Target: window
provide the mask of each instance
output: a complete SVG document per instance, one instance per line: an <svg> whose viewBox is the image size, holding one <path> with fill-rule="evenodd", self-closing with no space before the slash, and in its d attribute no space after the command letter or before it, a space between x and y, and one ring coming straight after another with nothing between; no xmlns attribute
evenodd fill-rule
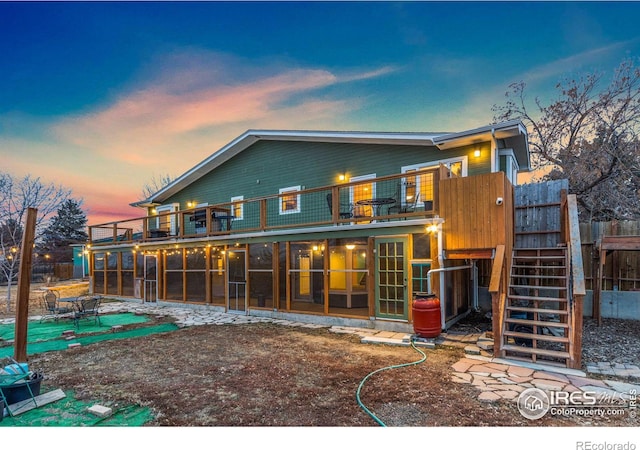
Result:
<svg viewBox="0 0 640 450"><path fill-rule="evenodd" d="M244 200L243 196L233 196L235 197L231 197L232 207L232 215L234 216L235 220L239 220L243 219L244 205L243 200Z"/></svg>
<svg viewBox="0 0 640 450"><path fill-rule="evenodd" d="M179 203L174 203L170 204L158 206L155 209L158 216L156 219L156 228L162 230L168 231L172 235L177 234L176 214L168 214L179 210Z"/></svg>
<svg viewBox="0 0 640 450"><path fill-rule="evenodd" d="M301 190L301 186L295 186L293 187L283 188L279 190L280 195L280 206L279 210L281 215L284 214L299 213L301 209L300 206L300 195L298 192Z"/></svg>

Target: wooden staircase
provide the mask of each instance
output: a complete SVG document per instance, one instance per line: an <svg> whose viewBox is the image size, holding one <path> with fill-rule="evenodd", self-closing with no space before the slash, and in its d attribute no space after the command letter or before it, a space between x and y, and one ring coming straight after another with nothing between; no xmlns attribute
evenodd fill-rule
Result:
<svg viewBox="0 0 640 450"><path fill-rule="evenodd" d="M509 358L522 359L534 362L541 362L566 366L570 358L571 332L569 293L570 285L568 254L565 246L552 248L514 249L503 324L503 340L501 348Z"/></svg>

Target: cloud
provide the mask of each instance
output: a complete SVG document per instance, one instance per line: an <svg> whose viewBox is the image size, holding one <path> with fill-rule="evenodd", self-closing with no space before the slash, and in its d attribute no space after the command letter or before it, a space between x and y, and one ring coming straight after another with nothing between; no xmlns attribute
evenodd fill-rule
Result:
<svg viewBox="0 0 640 450"><path fill-rule="evenodd" d="M529 84L547 81L551 79L555 82L559 81L560 77L568 75L568 72L579 69L592 64L601 64L603 59L614 53L639 42L640 38L636 38L631 40L617 42L604 46L587 50L570 56L552 61L546 64L540 65L520 74L517 80L523 80Z"/></svg>
<svg viewBox="0 0 640 450"><path fill-rule="evenodd" d="M322 89L344 83L384 76L395 69L388 67L342 75L338 75L324 69L304 68L265 68L266 75L255 77L255 68L246 70L242 67L235 68L245 79L237 81L231 79L226 68L206 62L199 66L192 60L186 69L183 63L172 72L165 67L157 79L149 80L137 89L133 89L108 105L93 112L61 120L52 128L58 139L128 164L141 166L167 152L177 152L199 145L210 147L212 134L231 125L235 125L235 135L249 128L255 128L282 121L282 116L289 119L287 128L315 122L319 125L338 125L344 122L345 114L360 104L360 99L328 99L321 96Z"/></svg>
<svg viewBox="0 0 640 450"><path fill-rule="evenodd" d="M385 76L397 69L384 67L340 73L321 68L300 67L290 62L247 61L234 57L190 50L171 54L162 59L154 61L108 103L82 113L60 117L52 121L41 118L13 117L21 126L19 134L0 134L0 151L10 158L3 170L23 174L30 173L72 188L74 197L83 199L92 224L141 215L142 211L130 207L129 203L138 200L144 184L157 174L178 176L249 128L306 129L341 128L349 126L348 113L363 107L364 98L326 92L329 88ZM3 117L1 122L6 123L11 117Z"/></svg>

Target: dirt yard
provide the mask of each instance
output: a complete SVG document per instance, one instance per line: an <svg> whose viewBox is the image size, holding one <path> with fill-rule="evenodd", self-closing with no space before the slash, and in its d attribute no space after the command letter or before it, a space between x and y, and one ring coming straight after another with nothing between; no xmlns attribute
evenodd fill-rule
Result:
<svg viewBox="0 0 640 450"><path fill-rule="evenodd" d="M272 324L208 325L184 328L173 332L124 341L108 341L64 351L43 353L29 357L30 366L44 371L46 387L75 390L77 398L103 402L115 407L138 404L150 407L157 417L149 426L324 426L347 427L377 426L376 422L358 405L355 394L362 380L370 373L380 368L419 360L422 356L410 347L362 344L356 336L332 333L326 329L295 328ZM532 422L521 416L514 402L504 401L493 403L478 401L476 387L451 382L451 365L464 356L460 348L440 348L428 351L425 363L377 373L368 379L361 391L361 402L388 426L422 426L437 427L460 426L630 426L629 419L593 419L546 417Z"/></svg>

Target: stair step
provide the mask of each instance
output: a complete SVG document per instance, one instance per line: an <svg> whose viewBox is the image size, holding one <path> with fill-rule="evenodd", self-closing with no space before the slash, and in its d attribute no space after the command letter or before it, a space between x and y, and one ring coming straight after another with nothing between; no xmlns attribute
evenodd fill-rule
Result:
<svg viewBox="0 0 640 450"><path fill-rule="evenodd" d="M530 261L535 261L546 262L546 263L555 261L562 262L564 261L566 257L565 255L549 256L522 256L514 255L512 259L515 261L525 262Z"/></svg>
<svg viewBox="0 0 640 450"><path fill-rule="evenodd" d="M543 279L556 279L560 280L568 278L565 276L567 275L538 275L520 274L516 273L511 275L513 276L511 277L522 278Z"/></svg>
<svg viewBox="0 0 640 450"><path fill-rule="evenodd" d="M548 314L552 314L567 315L569 311L565 310L552 309L542 308L537 308L522 306L515 306L507 305L506 310L526 312L530 312Z"/></svg>
<svg viewBox="0 0 640 450"><path fill-rule="evenodd" d="M545 286L535 285L515 284L509 284L509 288L531 289L546 290L553 290L560 291L567 290L567 286Z"/></svg>
<svg viewBox="0 0 640 450"><path fill-rule="evenodd" d="M550 350L535 348L513 345L509 344L505 344L501 346L501 350L532 354L551 357L559 358L570 359L571 355L567 352L563 351Z"/></svg>
<svg viewBox="0 0 640 450"><path fill-rule="evenodd" d="M510 299L522 300L541 301L549 301L566 302L567 300L566 298L548 297L531 296L521 295L511 295L512 294L508 295L509 300Z"/></svg>
<svg viewBox="0 0 640 450"><path fill-rule="evenodd" d="M507 317L503 320L507 323L522 324L522 325L547 327L554 328L564 328L569 329L569 323L554 322L535 320L519 319Z"/></svg>
<svg viewBox="0 0 640 450"><path fill-rule="evenodd" d="M539 270L543 269L552 270L566 269L566 265L524 265L512 264L512 268L525 269L532 269Z"/></svg>
<svg viewBox="0 0 640 450"><path fill-rule="evenodd" d="M512 331L506 331L502 334L505 336L508 336L526 339L545 341L550 342L565 343L569 343L569 338L567 337L550 335L540 334L525 333Z"/></svg>

